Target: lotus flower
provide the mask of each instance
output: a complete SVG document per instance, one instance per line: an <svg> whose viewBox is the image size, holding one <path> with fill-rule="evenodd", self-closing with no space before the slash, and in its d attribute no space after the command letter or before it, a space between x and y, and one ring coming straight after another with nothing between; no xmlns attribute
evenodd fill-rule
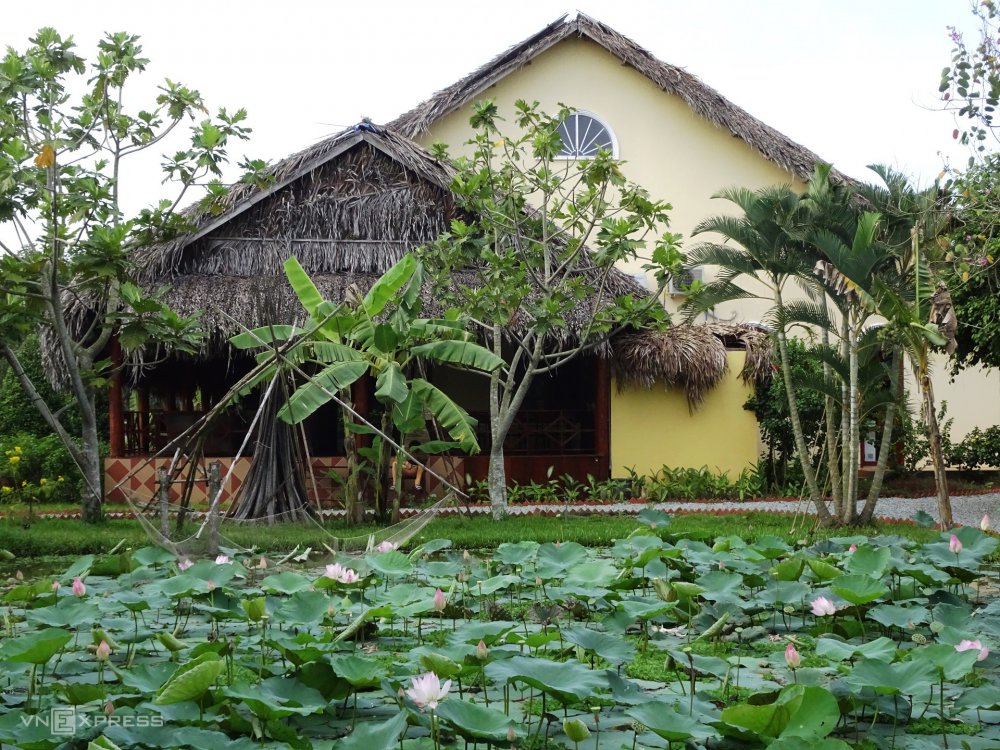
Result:
<svg viewBox="0 0 1000 750"><path fill-rule="evenodd" d="M962 543L955 534L952 534L949 541L949 548L951 552L957 555L962 551L963 547Z"/></svg>
<svg viewBox="0 0 1000 750"><path fill-rule="evenodd" d="M819 597L811 602L811 611L816 617L823 616L834 615L836 612L836 607L834 603L825 597Z"/></svg>
<svg viewBox="0 0 1000 750"><path fill-rule="evenodd" d="M215 591L216 585L213 580L208 580L206 583L207 588L209 592Z"/></svg>
<svg viewBox="0 0 1000 750"><path fill-rule="evenodd" d="M785 653L785 659L788 666L793 670L797 669L801 664L801 657L793 644L789 643L786 648Z"/></svg>
<svg viewBox="0 0 1000 750"><path fill-rule="evenodd" d="M257 565L257 568L262 570L267 569L269 564L267 558L262 555Z"/></svg>
<svg viewBox="0 0 1000 750"><path fill-rule="evenodd" d="M102 640L96 650L96 657L98 661L103 662L107 661L110 657L111 653L111 649L106 640Z"/></svg>
<svg viewBox="0 0 1000 750"><path fill-rule="evenodd" d="M849 548L848 552L850 553L854 553L857 549L857 545L852 543Z"/></svg>
<svg viewBox="0 0 1000 750"><path fill-rule="evenodd" d="M476 655L479 660L484 662L488 659L489 653L485 642L481 639L478 644L476 650Z"/></svg>
<svg viewBox="0 0 1000 750"><path fill-rule="evenodd" d="M58 593L58 592L60 588L60 584L58 580L54 580L52 584L52 588L53 592Z"/></svg>
<svg viewBox="0 0 1000 750"><path fill-rule="evenodd" d="M190 559L184 558L178 562L178 568L181 572L185 571L191 567L192 567L193 563Z"/></svg>
<svg viewBox="0 0 1000 750"><path fill-rule="evenodd" d="M215 563L219 565L229 564L231 561L229 557L224 554L220 554L215 558Z"/></svg>
<svg viewBox="0 0 1000 750"><path fill-rule="evenodd" d="M394 550L399 546L388 540L382 542L375 548L377 552L382 553Z"/></svg>
<svg viewBox="0 0 1000 750"><path fill-rule="evenodd" d="M451 686L451 680L447 680L442 684L436 674L431 671L421 676L412 678L411 687L405 692L420 709L428 708L434 711L439 702L447 696Z"/></svg>
<svg viewBox="0 0 1000 750"><path fill-rule="evenodd" d="M348 568L342 570L338 580L342 583L347 584L353 584L360 580L360 577L357 572Z"/></svg>
<svg viewBox="0 0 1000 750"><path fill-rule="evenodd" d="M978 650L977 661L983 661L989 656L989 649L982 644L980 640L963 640L954 647L957 652L962 652L972 650Z"/></svg>
<svg viewBox="0 0 1000 750"><path fill-rule="evenodd" d="M104 714L109 717L114 714L115 707L113 702L109 700L106 703L103 709Z"/></svg>
<svg viewBox="0 0 1000 750"><path fill-rule="evenodd" d="M326 565L324 576L333 580L339 580L341 577L345 569L338 563Z"/></svg>
<svg viewBox="0 0 1000 750"><path fill-rule="evenodd" d="M14 577L19 582L24 580L24 576L21 570L17 570Z"/></svg>
<svg viewBox="0 0 1000 750"><path fill-rule="evenodd" d="M439 587L435 592L433 599L433 606L436 611L441 612L446 608L447 603L445 595Z"/></svg>
<svg viewBox="0 0 1000 750"><path fill-rule="evenodd" d="M72 591L75 596L79 597L83 597L86 593L86 588L83 582L80 577L76 577L73 581L72 587Z"/></svg>
<svg viewBox="0 0 1000 750"><path fill-rule="evenodd" d="M990 530L991 526L991 520L988 513L985 513L981 521L980 526L981 530L985 532Z"/></svg>

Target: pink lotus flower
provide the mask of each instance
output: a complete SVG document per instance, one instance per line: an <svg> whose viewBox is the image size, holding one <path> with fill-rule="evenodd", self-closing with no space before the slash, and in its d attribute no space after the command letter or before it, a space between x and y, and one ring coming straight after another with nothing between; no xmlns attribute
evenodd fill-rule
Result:
<svg viewBox="0 0 1000 750"><path fill-rule="evenodd" d="M106 703L103 709L104 714L109 717L113 715L115 707L113 702L109 700Z"/></svg>
<svg viewBox="0 0 1000 750"><path fill-rule="evenodd" d="M445 698L451 687L451 680L447 680L442 684L437 675L431 671L421 676L412 678L411 687L405 692L420 709L428 708L434 711L439 702Z"/></svg>
<svg viewBox="0 0 1000 750"><path fill-rule="evenodd" d="M192 567L193 563L190 559L184 558L178 562L178 567L179 571L183 572Z"/></svg>
<svg viewBox="0 0 1000 750"><path fill-rule="evenodd" d="M785 653L785 659L788 666L794 670L800 667L801 662L801 658L793 644L789 643L786 648Z"/></svg>
<svg viewBox="0 0 1000 750"><path fill-rule="evenodd" d="M399 546L390 541L386 540L379 544L376 548L376 552L382 553L394 550Z"/></svg>
<svg viewBox="0 0 1000 750"><path fill-rule="evenodd" d="M17 570L14 577L19 582L24 580L24 576L21 570Z"/></svg>
<svg viewBox="0 0 1000 750"><path fill-rule="evenodd" d="M856 544L851 544L848 551L850 553L854 553L857 549L857 548Z"/></svg>
<svg viewBox="0 0 1000 750"><path fill-rule="evenodd" d="M435 592L433 599L433 606L436 611L441 612L446 608L447 603L445 595L439 587Z"/></svg>
<svg viewBox="0 0 1000 750"><path fill-rule="evenodd" d="M982 644L980 640L963 640L954 648L958 652L963 652L971 650L979 650L977 661L983 661L989 656L989 649Z"/></svg>
<svg viewBox="0 0 1000 750"><path fill-rule="evenodd" d="M360 577L357 572L348 568L343 570L338 580L342 583L347 584L353 584L360 580Z"/></svg>
<svg viewBox="0 0 1000 750"><path fill-rule="evenodd" d="M345 569L338 563L326 565L324 576L332 580L339 580Z"/></svg>
<svg viewBox="0 0 1000 750"><path fill-rule="evenodd" d="M75 596L79 597L83 597L86 593L86 588L83 582L80 577L76 577L73 581L72 587L72 591Z"/></svg>
<svg viewBox="0 0 1000 750"><path fill-rule="evenodd" d="M216 586L216 585L213 580L208 580L206 583L208 591L211 592L215 590Z"/></svg>
<svg viewBox="0 0 1000 750"><path fill-rule="evenodd" d="M106 640L102 640L96 650L96 657L98 661L103 662L107 661L110 657L111 653L111 649Z"/></svg>
<svg viewBox="0 0 1000 750"><path fill-rule="evenodd" d="M58 580L54 580L52 584L52 588L53 592L58 593L59 590L61 585L60 584Z"/></svg>
<svg viewBox="0 0 1000 750"><path fill-rule="evenodd" d="M811 602L811 611L816 617L834 615L837 611L834 603L825 597L818 597Z"/></svg>
<svg viewBox="0 0 1000 750"><path fill-rule="evenodd" d="M216 557L215 562L217 565L221 565L228 564L232 561L230 559L226 554L221 554Z"/></svg>
<svg viewBox="0 0 1000 750"><path fill-rule="evenodd" d="M987 512L983 517L980 523L980 527L982 531L987 532L991 527L991 520Z"/></svg>
<svg viewBox="0 0 1000 750"><path fill-rule="evenodd" d="M962 543L955 534L952 534L949 541L949 548L951 552L957 555L962 551L963 547Z"/></svg>
<svg viewBox="0 0 1000 750"><path fill-rule="evenodd" d="M489 653L485 642L481 639L478 644L476 650L476 654L477 658L481 661L485 661L488 659Z"/></svg>

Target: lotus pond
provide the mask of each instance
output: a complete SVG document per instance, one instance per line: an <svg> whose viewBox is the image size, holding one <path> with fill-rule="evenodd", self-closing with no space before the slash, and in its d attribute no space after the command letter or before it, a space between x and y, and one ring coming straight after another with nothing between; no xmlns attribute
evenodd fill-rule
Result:
<svg viewBox="0 0 1000 750"><path fill-rule="evenodd" d="M774 537L747 544L735 536L705 542L664 537L665 518L647 513L649 527L604 549L588 549L578 544L507 543L488 554L468 553L439 538L411 550L388 549L323 565L307 560L276 565L257 555L188 562L153 547L107 556L81 558L54 579L11 582L2 597L4 620L0 657L3 685L0 730L1 747L47 748L404 748L753 748L833 750L849 748L1000 748L1000 662L993 649L1000 640L1000 600L982 566L998 540L968 527L924 545L898 537L842 537L794 546Z"/></svg>

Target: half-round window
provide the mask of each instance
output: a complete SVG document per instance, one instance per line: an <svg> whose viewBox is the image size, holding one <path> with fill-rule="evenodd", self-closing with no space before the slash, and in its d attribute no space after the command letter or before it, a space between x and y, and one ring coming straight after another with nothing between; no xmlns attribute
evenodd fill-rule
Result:
<svg viewBox="0 0 1000 750"><path fill-rule="evenodd" d="M573 159L590 158L596 156L599 148L609 152L617 158L617 142L611 130L594 115L584 112L573 112L559 125L558 132L563 145L558 155L559 158Z"/></svg>

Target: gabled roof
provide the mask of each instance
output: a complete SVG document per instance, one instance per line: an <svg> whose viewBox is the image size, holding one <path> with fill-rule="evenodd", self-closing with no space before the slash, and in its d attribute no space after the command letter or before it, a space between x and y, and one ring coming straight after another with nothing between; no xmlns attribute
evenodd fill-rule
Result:
<svg viewBox="0 0 1000 750"><path fill-rule="evenodd" d="M409 139L380 126L365 121L335 134L281 160L268 168L266 175L271 181L264 187L248 183L239 183L230 188L221 198L211 205L195 203L182 212L192 229L170 240L140 250L141 277L145 281L166 281L174 269L184 248L233 220L257 204L313 171L363 143L385 154L411 172L444 190L449 190L454 171L451 166L434 158L430 153Z"/></svg>
<svg viewBox="0 0 1000 750"><path fill-rule="evenodd" d="M665 92L678 96L697 114L740 139L768 159L805 182L812 176L815 164L823 160L813 152L749 114L684 69L659 60L648 51L608 26L582 13L571 18L565 15L535 34L509 49L456 83L436 93L432 97L390 123L389 127L411 138L416 138L428 131L434 122L469 103L503 78L524 66L549 48L572 36L585 38L601 46L624 64L633 68ZM836 181L851 181L845 176L833 170L832 175Z"/></svg>

